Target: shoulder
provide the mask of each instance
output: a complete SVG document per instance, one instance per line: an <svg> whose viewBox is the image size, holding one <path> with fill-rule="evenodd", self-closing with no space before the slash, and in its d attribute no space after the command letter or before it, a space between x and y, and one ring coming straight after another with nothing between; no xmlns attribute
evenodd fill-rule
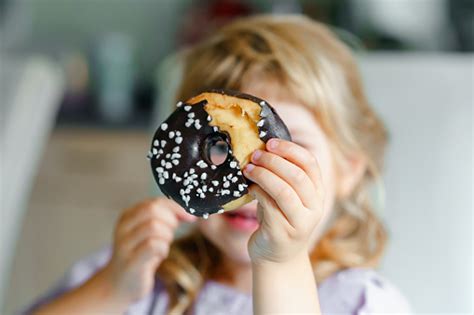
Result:
<svg viewBox="0 0 474 315"><path fill-rule="evenodd" d="M75 262L66 273L62 279L61 284L66 287L74 287L79 285L86 281L109 261L111 254L111 250L110 246L108 246L87 256Z"/></svg>
<svg viewBox="0 0 474 315"><path fill-rule="evenodd" d="M70 290L80 285L86 281L109 261L111 253L111 247L106 247L90 255L75 262L55 285L51 287L49 291L39 297L22 311L19 313L24 314L31 314L36 308L53 300Z"/></svg>
<svg viewBox="0 0 474 315"><path fill-rule="evenodd" d="M398 313L411 313L409 305L407 301L397 288L386 279L372 269L355 268L351 268L339 272L333 275L322 282L319 288L319 293L321 308L323 313L328 314L336 313L341 314L369 314L393 312Z"/></svg>

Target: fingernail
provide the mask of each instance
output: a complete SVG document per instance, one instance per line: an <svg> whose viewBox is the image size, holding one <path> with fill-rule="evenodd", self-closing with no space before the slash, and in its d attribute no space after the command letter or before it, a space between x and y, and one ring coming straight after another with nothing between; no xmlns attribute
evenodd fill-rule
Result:
<svg viewBox="0 0 474 315"><path fill-rule="evenodd" d="M262 151L261 150L257 150L253 153L252 158L253 159L251 160L256 161L261 157L262 153Z"/></svg>
<svg viewBox="0 0 474 315"><path fill-rule="evenodd" d="M254 168L255 167L254 165L249 163L250 164L247 164L244 170L246 173L250 173Z"/></svg>
<svg viewBox="0 0 474 315"><path fill-rule="evenodd" d="M270 139L267 143L267 145L268 149L273 150L275 150L278 146L278 140L276 139Z"/></svg>

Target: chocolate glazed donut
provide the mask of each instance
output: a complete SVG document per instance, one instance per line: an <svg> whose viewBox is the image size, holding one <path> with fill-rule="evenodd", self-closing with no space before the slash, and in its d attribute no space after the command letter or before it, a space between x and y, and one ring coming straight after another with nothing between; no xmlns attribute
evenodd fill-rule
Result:
<svg viewBox="0 0 474 315"><path fill-rule="evenodd" d="M158 128L154 135L149 156L154 177L163 194L179 203L189 213L206 219L209 215L235 209L252 200L248 192L250 181L243 176L242 170L249 161L253 150L264 148L267 141L272 138L291 139L288 129L272 107L266 101L250 95L228 90L212 90L196 96L183 103L179 102L176 109ZM218 164L212 156L218 146L223 154Z"/></svg>

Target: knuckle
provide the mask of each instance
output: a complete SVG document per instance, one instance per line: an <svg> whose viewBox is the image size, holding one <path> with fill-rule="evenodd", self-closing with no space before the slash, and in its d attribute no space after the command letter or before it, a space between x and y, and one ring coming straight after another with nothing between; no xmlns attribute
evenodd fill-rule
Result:
<svg viewBox="0 0 474 315"><path fill-rule="evenodd" d="M291 198L292 194L290 188L285 185L278 189L277 194L276 192L276 197L281 200L286 200Z"/></svg>
<svg viewBox="0 0 474 315"><path fill-rule="evenodd" d="M293 173L293 179L296 184L302 184L306 182L306 176L307 176L305 172L300 169L299 169Z"/></svg>

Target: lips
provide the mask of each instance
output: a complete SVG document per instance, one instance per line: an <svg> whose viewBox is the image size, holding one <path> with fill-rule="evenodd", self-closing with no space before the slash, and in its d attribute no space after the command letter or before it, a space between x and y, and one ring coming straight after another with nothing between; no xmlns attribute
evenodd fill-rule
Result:
<svg viewBox="0 0 474 315"><path fill-rule="evenodd" d="M259 225L256 213L256 211L251 209L240 209L238 210L231 211L223 213L223 216L229 227L235 230L243 232L252 232L256 230Z"/></svg>

